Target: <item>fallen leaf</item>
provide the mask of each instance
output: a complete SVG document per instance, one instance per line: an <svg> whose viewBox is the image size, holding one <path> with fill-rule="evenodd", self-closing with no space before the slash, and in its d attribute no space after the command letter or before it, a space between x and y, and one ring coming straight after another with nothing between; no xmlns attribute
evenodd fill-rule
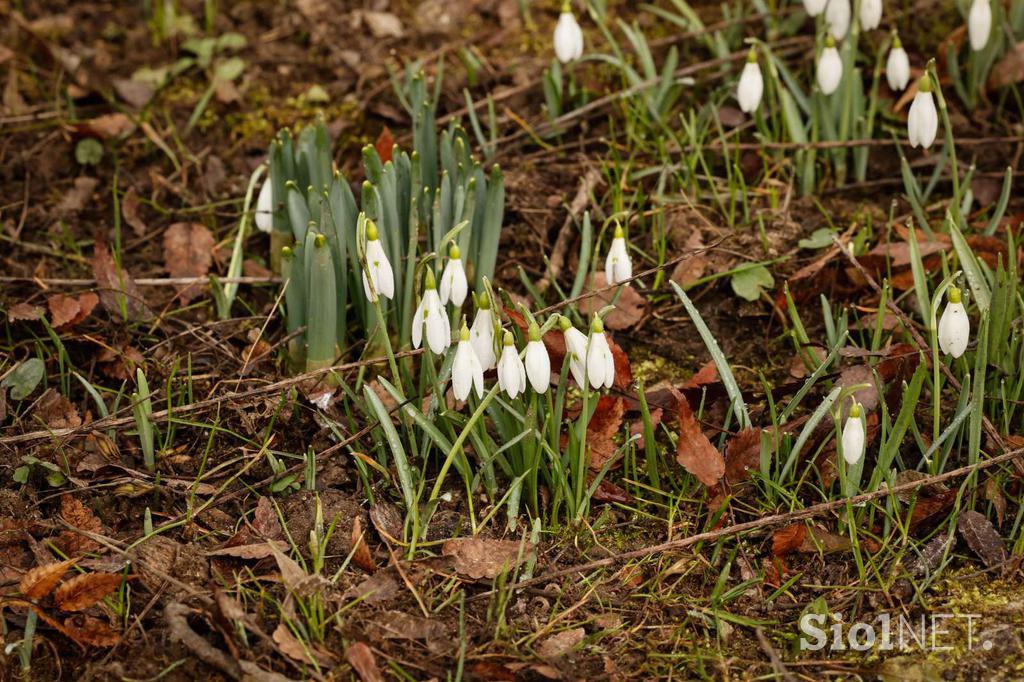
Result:
<svg viewBox="0 0 1024 682"><path fill-rule="evenodd" d="M587 444L589 448L589 458L588 463L591 470L599 471L614 457L617 447L613 439L620 433L625 411L625 403L622 397L610 395L603 395L599 399L591 418L587 425Z"/></svg>
<svg viewBox="0 0 1024 682"><path fill-rule="evenodd" d="M861 404L865 412L870 412L877 408L879 401L879 390L871 367L867 365L854 365L844 368L841 372L836 385L846 389L860 385L867 385L860 388L853 393L854 399ZM850 401L844 401L843 410L843 418L844 420L850 407Z"/></svg>
<svg viewBox="0 0 1024 682"><path fill-rule="evenodd" d="M351 543L354 563L368 573L372 573L376 571L377 567L363 534L360 517L356 516L353 521L351 536Z"/></svg>
<svg viewBox="0 0 1024 682"><path fill-rule="evenodd" d="M39 320L43 317L45 310L40 306L25 303L18 303L7 309L7 316L10 322L21 321L35 321Z"/></svg>
<svg viewBox="0 0 1024 682"><path fill-rule="evenodd" d="M64 634L80 643L98 647L110 647L116 645L120 640L120 633L112 629L109 624L97 618L83 614L77 614L64 620Z"/></svg>
<svg viewBox="0 0 1024 682"><path fill-rule="evenodd" d="M361 642L355 642L346 648L345 653L345 658L359 676L362 682L384 682L384 678L379 669L372 651L369 646Z"/></svg>
<svg viewBox="0 0 1024 682"><path fill-rule="evenodd" d="M624 489L605 478L600 481L593 494L592 499L599 502L628 504L633 502L634 498ZM588 479L588 485L593 484Z"/></svg>
<svg viewBox="0 0 1024 682"><path fill-rule="evenodd" d="M120 112L102 115L86 121L77 127L80 134L86 134L90 132L102 140L114 139L123 137L134 131L136 126L130 117Z"/></svg>
<svg viewBox="0 0 1024 682"><path fill-rule="evenodd" d="M279 552L288 549L288 544L282 540L274 540L272 545L270 541L251 544L239 545L228 547L219 548L206 552L206 556L211 557L224 557L237 558L247 560L260 560L275 556L275 547Z"/></svg>
<svg viewBox="0 0 1024 682"><path fill-rule="evenodd" d="M282 621L273 632L272 638L280 651L294 660L307 664L313 662L321 666L331 666L335 664L336 660L334 656L327 652L319 649L310 644L305 646Z"/></svg>
<svg viewBox="0 0 1024 682"><path fill-rule="evenodd" d="M683 386L684 389L693 389L718 382L719 378L716 363L712 360L708 360Z"/></svg>
<svg viewBox="0 0 1024 682"><path fill-rule="evenodd" d="M416 616L398 610L391 610L380 614L372 620L367 629L375 638L382 639L405 640L425 640L429 642L434 642L446 636L446 630L442 622L436 619Z"/></svg>
<svg viewBox="0 0 1024 682"><path fill-rule="evenodd" d="M382 131L375 142L375 147L383 165L392 160L394 141L393 136L388 126L385 125Z"/></svg>
<svg viewBox="0 0 1024 682"><path fill-rule="evenodd" d="M928 497L918 497L914 506L909 523L909 528L911 531L915 530L920 526L934 517L944 513L951 507L957 496L957 490L951 489L943 493Z"/></svg>
<svg viewBox="0 0 1024 682"><path fill-rule="evenodd" d="M528 556L532 546L528 543L524 548L520 559L520 542L511 540L500 540L475 537L455 538L446 541L442 547L442 554L453 558L456 571L474 579L486 578L493 579L502 572L514 567Z"/></svg>
<svg viewBox="0 0 1024 682"><path fill-rule="evenodd" d="M1024 42L1016 42L990 70L987 82L988 90L994 90L1021 82L1024 78Z"/></svg>
<svg viewBox="0 0 1024 682"><path fill-rule="evenodd" d="M260 496L258 500L252 523L252 527L265 539L270 540L274 540L279 539L282 535L282 529L276 508L268 497L264 496Z"/></svg>
<svg viewBox="0 0 1024 682"><path fill-rule="evenodd" d="M549 659L555 659L564 657L582 642L585 636L585 631L583 627L578 627L554 634L544 639L538 646L537 652L542 658Z"/></svg>
<svg viewBox="0 0 1024 682"><path fill-rule="evenodd" d="M153 97L154 91L152 86L139 80L120 78L116 78L111 81L115 91L121 99L136 109L140 109L146 105Z"/></svg>
<svg viewBox="0 0 1024 682"><path fill-rule="evenodd" d="M635 325L643 318L646 308L647 301L630 283L586 298L579 302L579 311L585 315L590 315L603 308L614 303L615 307L602 319L607 329L616 330L626 329ZM588 291L595 291L607 287L608 283L604 273L599 271L594 273L588 283L589 287Z"/></svg>
<svg viewBox="0 0 1024 682"><path fill-rule="evenodd" d="M725 463L723 457L704 434L685 397L677 395L680 430L676 456L677 462L706 486L711 487L717 484L725 472Z"/></svg>
<svg viewBox="0 0 1024 682"><path fill-rule="evenodd" d="M54 389L49 388L38 400L32 415L44 423L49 429L77 428L83 423L77 409L69 400Z"/></svg>
<svg viewBox="0 0 1024 682"><path fill-rule="evenodd" d="M136 235L140 237L144 236L147 230L147 226L140 214L140 203L138 195L134 187L132 187L123 195L121 203L121 210L123 218L132 228Z"/></svg>
<svg viewBox="0 0 1024 682"><path fill-rule="evenodd" d="M56 586L65 573L77 562L77 557L60 562L47 564L35 567L26 572L22 577L19 584L19 589L23 595L29 599L38 600L49 594Z"/></svg>
<svg viewBox="0 0 1024 682"><path fill-rule="evenodd" d="M779 529L774 532L772 536L772 554L777 557L786 555L796 550L803 542L805 538L807 530L806 526L801 523L796 523Z"/></svg>
<svg viewBox="0 0 1024 682"><path fill-rule="evenodd" d="M57 206L57 211L61 213L67 213L82 210L90 200L93 192L96 188L99 182L96 178L85 176L79 176L74 181L74 185L69 191L65 192Z"/></svg>
<svg viewBox="0 0 1024 682"><path fill-rule="evenodd" d="M705 246L702 232L698 229L693 229L689 233L683 246L691 255L677 263L669 278L685 289L699 280L706 273L709 263L706 254L701 251Z"/></svg>
<svg viewBox="0 0 1024 682"><path fill-rule="evenodd" d="M54 328L61 328L73 321L81 311L81 307L78 301L74 298L61 294L55 294L47 297L47 304L50 312L51 324Z"/></svg>
<svg viewBox="0 0 1024 682"><path fill-rule="evenodd" d="M117 319L126 314L131 321L150 316L149 310L136 284L127 271L117 265L111 255L103 236L97 236L95 246L93 261L94 276L97 280L100 302Z"/></svg>
<svg viewBox="0 0 1024 682"><path fill-rule="evenodd" d="M404 522L401 512L395 506L385 502L379 502L371 506L369 513L370 520L381 537L390 542L396 542L402 537Z"/></svg>
<svg viewBox="0 0 1024 682"><path fill-rule="evenodd" d="M401 22L397 16L389 12L373 11L363 11L361 14L363 20L374 38L399 38L403 36L404 30Z"/></svg>
<svg viewBox="0 0 1024 682"><path fill-rule="evenodd" d="M212 264L215 241L208 228L200 223L176 223L171 225L165 233L163 243L165 267L173 278L204 277L208 274ZM202 293L204 285L199 283L174 285L181 303L187 303Z"/></svg>
<svg viewBox="0 0 1024 682"><path fill-rule="evenodd" d="M724 455L725 467L724 479L731 484L737 483L747 479L752 471L760 471L761 436L763 429L756 427L752 427L740 431L727 442Z"/></svg>
<svg viewBox="0 0 1024 682"><path fill-rule="evenodd" d="M990 568L1006 561L1005 543L986 516L974 510L961 512L958 522L957 529L973 552Z"/></svg>
<svg viewBox="0 0 1024 682"><path fill-rule="evenodd" d="M991 502L996 513L997 523L1000 527L1003 523L1007 509L1007 502L998 481L994 478L988 478L983 489L983 498Z"/></svg>
<svg viewBox="0 0 1024 682"><path fill-rule="evenodd" d="M374 574L346 591L343 596L343 600L350 600L357 599L368 604L375 604L389 601L399 593L399 584L392 571L385 569Z"/></svg>
<svg viewBox="0 0 1024 682"><path fill-rule="evenodd" d="M102 525L98 517L77 498L69 493L64 493L61 497L60 517L68 524L75 528L95 534L101 533ZM94 551L100 548L100 544L86 536L70 530L65 530L58 536L56 543L67 555L79 555Z"/></svg>
<svg viewBox="0 0 1024 682"><path fill-rule="evenodd" d="M267 542L267 546L271 548L280 572L282 581L288 590L299 597L307 597L320 591L326 581L321 575L310 575L295 561L281 551L275 543Z"/></svg>
<svg viewBox="0 0 1024 682"><path fill-rule="evenodd" d="M76 575L59 586L54 594L54 602L60 610L70 612L81 611L92 606L114 591L121 585L123 576L115 573L101 572L95 572Z"/></svg>

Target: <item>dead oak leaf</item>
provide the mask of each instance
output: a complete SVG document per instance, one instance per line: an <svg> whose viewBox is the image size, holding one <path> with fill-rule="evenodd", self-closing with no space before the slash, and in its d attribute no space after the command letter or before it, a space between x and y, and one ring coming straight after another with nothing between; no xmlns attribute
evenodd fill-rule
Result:
<svg viewBox="0 0 1024 682"><path fill-rule="evenodd" d="M617 447L614 439L621 429L625 410L625 402L622 397L603 394L600 398L587 426L587 441L590 449L588 464L592 470L599 471L614 457Z"/></svg>
<svg viewBox="0 0 1024 682"><path fill-rule="evenodd" d="M111 628L109 624L101 619L83 614L77 614L66 619L63 624L63 633L78 643L92 646L105 648L115 646L120 640L120 633Z"/></svg>
<svg viewBox="0 0 1024 682"><path fill-rule="evenodd" d="M77 575L60 585L54 593L54 601L57 607L63 611L70 612L81 611L94 605L110 594L121 585L123 578L121 574L105 572L96 572Z"/></svg>
<svg viewBox="0 0 1024 682"><path fill-rule="evenodd" d="M96 239L92 267L97 282L100 302L116 319L126 315L129 320L136 320L150 316L150 312L135 282L126 270L117 265L110 252L105 239L101 234Z"/></svg>
<svg viewBox="0 0 1024 682"><path fill-rule="evenodd" d="M345 659L349 663L359 676L362 682L384 682L384 677L380 671L373 653L369 646L361 642L355 642L346 648L345 653Z"/></svg>
<svg viewBox="0 0 1024 682"><path fill-rule="evenodd" d="M165 233L163 243L165 267L173 278L201 278L208 274L213 262L214 237L206 226L200 223L176 223L171 225ZM202 293L203 285L199 283L174 285L179 298L183 303L187 303Z"/></svg>
<svg viewBox="0 0 1024 682"><path fill-rule="evenodd" d="M453 558L456 571L471 578L478 579L482 578L493 579L503 571L510 569L525 560L532 548L529 544L524 547L520 558L520 543L516 541L470 537L466 538L454 538L445 542L442 547L442 554Z"/></svg>
<svg viewBox="0 0 1024 682"><path fill-rule="evenodd" d="M61 294L55 294L47 297L47 304L50 312L51 324L54 328L60 328L69 324L77 317L81 310L81 306L75 298Z"/></svg>
<svg viewBox="0 0 1024 682"><path fill-rule="evenodd" d="M697 420L684 396L677 395L680 434L678 439L676 456L677 462L706 486L713 487L721 480L725 472L725 464L723 456L703 433Z"/></svg>
<svg viewBox="0 0 1024 682"><path fill-rule="evenodd" d="M65 561L47 564L35 567L25 573L20 580L19 589L23 595L29 599L38 600L49 594L56 586L65 573L77 562L78 558L72 558Z"/></svg>

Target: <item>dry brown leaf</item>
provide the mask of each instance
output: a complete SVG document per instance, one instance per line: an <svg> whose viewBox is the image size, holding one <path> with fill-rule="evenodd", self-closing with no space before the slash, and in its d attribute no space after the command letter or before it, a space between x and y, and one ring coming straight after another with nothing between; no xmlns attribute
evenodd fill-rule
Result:
<svg viewBox="0 0 1024 682"><path fill-rule="evenodd" d="M94 605L118 588L121 584L123 576L120 574L104 572L89 573L77 575L60 585L54 594L54 600L57 607L64 611L70 612L81 611Z"/></svg>
<svg viewBox="0 0 1024 682"><path fill-rule="evenodd" d="M375 142L375 148L381 160L381 163L385 164L392 159L394 143L394 138L389 128L386 124Z"/></svg>
<svg viewBox="0 0 1024 682"><path fill-rule="evenodd" d="M779 529L774 532L772 538L772 554L777 557L786 555L796 550L804 541L806 534L806 526L801 523L796 523Z"/></svg>
<svg viewBox="0 0 1024 682"><path fill-rule="evenodd" d="M74 180L74 187L65 192L57 206L57 211L61 213L67 213L76 211L80 211L85 208L98 184L98 179L86 176L80 176Z"/></svg>
<svg viewBox="0 0 1024 682"><path fill-rule="evenodd" d="M700 250L705 248L702 232L698 229L694 229L689 232L685 242L684 247L691 255L677 263L669 278L684 288L691 285L704 276L709 264L706 254Z"/></svg>
<svg viewBox="0 0 1024 682"><path fill-rule="evenodd" d="M136 284L127 271L116 264L110 252L104 237L100 235L96 238L93 262L94 277L97 281L99 297L104 307L116 318L121 318L126 312L128 319L135 320L149 316L149 310Z"/></svg>
<svg viewBox="0 0 1024 682"><path fill-rule="evenodd" d="M56 586L65 573L77 562L78 558L72 558L65 561L35 567L26 572L22 577L19 584L20 591L29 599L38 600L49 594Z"/></svg>
<svg viewBox="0 0 1024 682"><path fill-rule="evenodd" d="M98 517L78 499L69 493L64 493L61 497L61 506L60 515L63 520L70 525L81 530L96 534L102 533L102 525ZM100 548L99 544L90 538L70 530L65 530L57 537L56 544L64 550L67 555L78 555L94 551Z"/></svg>
<svg viewBox="0 0 1024 682"><path fill-rule="evenodd" d="M983 498L991 502L995 511L998 525L1002 526L1007 510L1007 502L998 481L994 478L988 478L983 489Z"/></svg>
<svg viewBox="0 0 1024 682"><path fill-rule="evenodd" d="M44 309L40 306L34 305L27 303L18 303L8 308L7 313L8 319L13 322L18 321L36 321L42 318L44 314Z"/></svg>
<svg viewBox="0 0 1024 682"><path fill-rule="evenodd" d="M647 301L631 284L626 284L612 290L604 291L579 302L580 312L589 315L612 303L615 298L617 292L621 291L615 304L615 308L604 317L603 322L608 329L619 330L630 328L639 322L645 313ZM609 285L603 272L595 272L589 282L589 291L601 290Z"/></svg>
<svg viewBox="0 0 1024 682"><path fill-rule="evenodd" d="M206 277L212 265L215 240L207 227L200 223L176 223L171 225L165 233L163 243L165 267L172 277L178 278L193 277ZM204 285L198 283L175 285L179 298L183 303L187 303L202 293Z"/></svg>
<svg viewBox="0 0 1024 682"><path fill-rule="evenodd" d="M724 456L725 466L725 480L731 484L745 480L749 477L750 471L760 470L760 453L762 428L752 427L740 431L727 442Z"/></svg>
<svg viewBox="0 0 1024 682"><path fill-rule="evenodd" d="M125 221L131 226L136 235L140 237L144 236L147 230L147 226L140 214L140 203L138 195L135 188L129 188L122 198L121 205L121 211Z"/></svg>
<svg viewBox="0 0 1024 682"><path fill-rule="evenodd" d="M351 545L353 549L353 562L358 566L368 573L372 573L376 571L377 567L370 550L364 538L360 516L354 518L351 535Z"/></svg>
<svg viewBox="0 0 1024 682"><path fill-rule="evenodd" d="M287 589L294 594L301 597L307 597L320 591L327 581L320 575L310 575L295 561L281 551L275 543L268 542L266 546L270 547L279 569L282 581Z"/></svg>
<svg viewBox="0 0 1024 682"><path fill-rule="evenodd" d="M587 444L589 448L589 458L588 463L591 470L600 471L613 457L617 448L614 439L621 429L625 410L625 401L621 396L603 395L599 400L592 416L587 425Z"/></svg>
<svg viewBox="0 0 1024 682"><path fill-rule="evenodd" d="M281 652L295 660L307 664L314 661L321 666L333 666L336 662L335 657L328 652L319 649L311 645L305 646L291 631L283 622L278 624L272 636L273 640Z"/></svg>
<svg viewBox="0 0 1024 682"><path fill-rule="evenodd" d="M572 650L582 642L585 636L585 630L582 626L560 632L545 638L539 645L537 651L542 658L549 659L554 659L561 658L572 652Z"/></svg>
<svg viewBox="0 0 1024 682"><path fill-rule="evenodd" d="M973 509L961 513L958 522L957 529L973 552L990 568L1006 561L1006 548L1003 540L987 517Z"/></svg>
<svg viewBox="0 0 1024 682"><path fill-rule="evenodd" d="M81 133L89 131L103 140L119 138L129 134L135 130L135 124L130 117L123 113L117 112L99 116L83 123L79 128Z"/></svg>
<svg viewBox="0 0 1024 682"><path fill-rule="evenodd" d="M529 543L524 547L521 560L520 555L520 545L519 541L490 539L475 537L454 538L445 542L442 547L442 554L453 558L456 571L475 579L485 578L492 579L498 576L501 572L512 568L527 557L532 548Z"/></svg>
<svg viewBox="0 0 1024 682"><path fill-rule="evenodd" d="M361 642L355 642L347 647L345 651L345 658L359 676L362 682L384 682L384 678L379 669L372 651L369 646Z"/></svg>
<svg viewBox="0 0 1024 682"><path fill-rule="evenodd" d="M206 556L211 557L228 557L249 560L258 560L275 556L275 547L280 551L288 549L287 543L280 540L233 546L216 549L206 552Z"/></svg>
<svg viewBox="0 0 1024 682"><path fill-rule="evenodd" d="M79 303L75 298L67 296L63 294L55 294L47 297L47 302L51 318L51 325L55 328L60 328L66 326L75 319L81 311L81 307Z"/></svg>
<svg viewBox="0 0 1024 682"><path fill-rule="evenodd" d="M112 629L108 623L97 618L83 614L77 614L65 619L63 633L80 644L85 644L96 647L110 647L116 645L120 639L120 633Z"/></svg>
<svg viewBox="0 0 1024 682"><path fill-rule="evenodd" d="M279 539L282 535L282 529L276 508L267 496L261 496L258 500L252 523L253 529L264 538L268 540L274 540Z"/></svg>
<svg viewBox="0 0 1024 682"><path fill-rule="evenodd" d="M40 397L33 412L33 416L38 418L51 429L77 428L83 423L77 409L69 400L54 389L50 388Z"/></svg>
<svg viewBox="0 0 1024 682"><path fill-rule="evenodd" d="M677 462L704 484L709 487L716 485L725 473L725 463L722 455L704 434L685 397L675 391L678 404L678 412L680 431L676 456Z"/></svg>
<svg viewBox="0 0 1024 682"><path fill-rule="evenodd" d="M988 90L994 90L1021 82L1024 78L1024 42L1017 42L990 70L987 84Z"/></svg>

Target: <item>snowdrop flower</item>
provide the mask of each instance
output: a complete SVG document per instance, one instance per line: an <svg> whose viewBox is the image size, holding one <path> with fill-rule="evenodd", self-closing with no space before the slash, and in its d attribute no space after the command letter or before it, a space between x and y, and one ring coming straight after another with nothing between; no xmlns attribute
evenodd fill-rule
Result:
<svg viewBox="0 0 1024 682"><path fill-rule="evenodd" d="M394 278L392 268L380 241L376 224L371 220L367 220L365 231L366 238L365 249L366 268L362 271L362 279L366 296L372 302L377 302L378 294L390 299L394 297Z"/></svg>
<svg viewBox="0 0 1024 682"><path fill-rule="evenodd" d="M449 250L449 259L442 273L439 292L442 304L446 304L450 302L457 307L461 306L465 299L468 292L468 284L462 261L459 247L453 243Z"/></svg>
<svg viewBox="0 0 1024 682"><path fill-rule="evenodd" d="M958 359L966 350L970 334L970 322L962 301L962 294L959 288L949 287L947 294L947 305L940 319L938 326L938 342L942 352Z"/></svg>
<svg viewBox="0 0 1024 682"><path fill-rule="evenodd" d="M550 360L547 350L542 340L539 327L534 323L529 326L529 340L526 348L525 359L525 369L531 385L537 393L545 393L550 385L550 375L551 371Z"/></svg>
<svg viewBox="0 0 1024 682"><path fill-rule="evenodd" d="M843 429L841 442L843 457L848 464L853 465L860 461L865 451L865 432L864 423L861 417L861 406L855 402L851 408Z"/></svg>
<svg viewBox="0 0 1024 682"><path fill-rule="evenodd" d="M586 383L587 337L579 330L572 326L568 318L561 316L559 320L559 324L563 334L567 353L569 357L569 366L573 378L579 387L584 388Z"/></svg>
<svg viewBox="0 0 1024 682"><path fill-rule="evenodd" d="M973 0L969 11L968 24L969 41L973 51L981 51L988 42L992 24L992 13L990 0Z"/></svg>
<svg viewBox="0 0 1024 682"><path fill-rule="evenodd" d="M485 371L494 368L496 361L494 346L494 324L488 295L484 293L480 297L471 330L471 342L482 367Z"/></svg>
<svg viewBox="0 0 1024 682"><path fill-rule="evenodd" d="M762 74L757 61L756 50L752 47L748 53L747 60L740 77L737 89L737 97L741 110L745 113L752 113L757 109L763 95L764 83Z"/></svg>
<svg viewBox="0 0 1024 682"><path fill-rule="evenodd" d="M865 30L872 30L879 27L883 11L882 0L861 0L859 15L861 27Z"/></svg>
<svg viewBox="0 0 1024 682"><path fill-rule="evenodd" d="M887 59L886 72L886 76L890 89L896 92L904 90L909 82L910 74L910 68L908 56L898 36L894 35L891 49Z"/></svg>
<svg viewBox="0 0 1024 682"><path fill-rule="evenodd" d="M823 94L829 95L837 90L843 74L843 68L841 59L835 45L834 38L830 35L826 37L825 46L819 58L817 66L817 82Z"/></svg>
<svg viewBox="0 0 1024 682"><path fill-rule="evenodd" d="M455 398L460 401L465 401L468 397L472 388L475 387L478 397L483 397L483 369L470 341L470 331L463 322L460 334L460 339L456 349L452 367L452 387Z"/></svg>
<svg viewBox="0 0 1024 682"><path fill-rule="evenodd" d="M921 146L926 149L932 145L936 137L938 126L938 116L933 96L931 91L932 87L930 76L926 73L919 81L919 89L916 94L909 110L907 123L909 140L912 147Z"/></svg>
<svg viewBox="0 0 1024 682"><path fill-rule="evenodd" d="M604 331L603 322L596 316L591 325L591 337L587 352L587 373L590 384L595 390L604 387L612 387L615 376L614 358Z"/></svg>
<svg viewBox="0 0 1024 682"><path fill-rule="evenodd" d="M422 298L415 312L412 330L412 342L415 349L421 346L423 334L425 328L428 346L433 353L440 354L451 345L451 331L448 318L437 291L435 279L432 269L427 270Z"/></svg>
<svg viewBox="0 0 1024 682"><path fill-rule="evenodd" d="M497 364L497 370L499 387L507 393L509 397L514 399L521 393L525 392L526 384L526 372L524 364L515 347L512 332L506 331L504 336L502 352Z"/></svg>
<svg viewBox="0 0 1024 682"><path fill-rule="evenodd" d="M554 33L554 48L558 59L563 63L567 63L581 57L583 50L584 40L582 30L571 10L568 0L565 0Z"/></svg>
<svg viewBox="0 0 1024 682"><path fill-rule="evenodd" d="M272 183L268 177L262 185L257 200L255 216L255 225L261 232L270 233L273 227L273 206Z"/></svg>
<svg viewBox="0 0 1024 682"><path fill-rule="evenodd" d="M828 0L802 0L807 13L810 17L814 17L820 14L825 8Z"/></svg>
<svg viewBox="0 0 1024 682"><path fill-rule="evenodd" d="M835 40L842 40L847 34L850 26L851 18L851 9L850 0L829 0L825 12L825 18L830 33Z"/></svg>
<svg viewBox="0 0 1024 682"><path fill-rule="evenodd" d="M616 224L613 240L606 258L605 268L606 280L609 285L616 284L632 278L632 265L621 225Z"/></svg>

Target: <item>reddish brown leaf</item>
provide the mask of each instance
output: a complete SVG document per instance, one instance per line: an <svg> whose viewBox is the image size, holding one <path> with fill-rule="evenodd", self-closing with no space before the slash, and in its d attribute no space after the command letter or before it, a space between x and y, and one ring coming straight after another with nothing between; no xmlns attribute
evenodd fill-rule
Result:
<svg viewBox="0 0 1024 682"><path fill-rule="evenodd" d="M629 359L625 352L609 335L608 340L609 346L613 356L615 371L614 387L624 391L628 390L633 381L633 376Z"/></svg>
<svg viewBox="0 0 1024 682"><path fill-rule="evenodd" d="M806 526L801 523L796 523L779 529L774 532L772 538L772 554L777 557L781 557L794 551L801 546L805 538L807 531Z"/></svg>
<svg viewBox="0 0 1024 682"><path fill-rule="evenodd" d="M353 562L358 566L368 573L372 573L376 571L377 567L371 552L366 542L361 525L361 519L357 515L354 519L351 535L351 545L353 548Z"/></svg>
<svg viewBox="0 0 1024 682"><path fill-rule="evenodd" d="M78 301L74 298L61 294L55 294L47 297L47 302L51 318L51 325L55 328L60 328L65 326L74 321L81 311L81 307Z"/></svg>
<svg viewBox="0 0 1024 682"><path fill-rule="evenodd" d="M64 493L61 497L61 505L60 516L65 522L74 527L92 533L100 533L102 529L101 523L94 513L75 497L69 493ZM100 546L97 542L81 534L66 529L57 537L56 544L62 548L66 554L78 555L97 550Z"/></svg>
<svg viewBox="0 0 1024 682"><path fill-rule="evenodd" d="M33 412L33 416L38 418L51 429L76 428L82 424L82 419L76 407L65 397L52 388L46 390L39 399Z"/></svg>
<svg viewBox="0 0 1024 682"><path fill-rule="evenodd" d="M718 382L719 378L716 365L713 360L708 360L683 386L684 389L695 389L700 387Z"/></svg>
<svg viewBox="0 0 1024 682"><path fill-rule="evenodd" d="M945 492L929 497L918 496L909 523L909 527L911 531L915 530L923 524L937 516L946 512L952 505L957 495L957 489L951 489Z"/></svg>
<svg viewBox="0 0 1024 682"><path fill-rule="evenodd" d="M140 215L140 203L138 195L134 187L129 189L122 198L121 207L122 216L138 237L143 237L147 231L147 227Z"/></svg>
<svg viewBox="0 0 1024 682"><path fill-rule="evenodd" d="M114 573L99 572L77 575L60 585L54 594L54 600L57 607L64 611L70 612L81 611L94 605L118 588L122 581L122 575Z"/></svg>
<svg viewBox="0 0 1024 682"><path fill-rule="evenodd" d="M603 395L599 399L593 414L587 426L587 443L589 447L589 467L595 471L601 470L614 456L616 449L614 439L621 430L625 408L624 400L620 396Z"/></svg>
<svg viewBox="0 0 1024 682"><path fill-rule="evenodd" d="M686 470L708 487L716 485L725 473L725 463L723 457L704 434L685 397L677 396L680 432L677 448L676 459Z"/></svg>
<svg viewBox="0 0 1024 682"><path fill-rule="evenodd" d="M323 666L333 666L336 662L335 656L311 645L304 645L291 631L286 624L282 622L276 627L272 637L280 652L297 661L308 664L314 659L317 664Z"/></svg>
<svg viewBox="0 0 1024 682"><path fill-rule="evenodd" d="M212 550L206 552L206 556L213 557L228 557L249 560L263 559L275 556L275 549L285 552L288 548L288 544L282 540L276 540L274 541L261 542L254 544L247 544L224 547Z"/></svg>
<svg viewBox="0 0 1024 682"><path fill-rule="evenodd" d="M968 510L961 513L958 522L958 530L973 552L989 567L1003 563L1006 559L1005 543L986 516L974 510Z"/></svg>
<svg viewBox="0 0 1024 682"><path fill-rule="evenodd" d="M1012 48L1008 49L1006 53L990 70L987 84L988 90L994 90L1021 82L1024 78L1024 42L1017 42Z"/></svg>
<svg viewBox="0 0 1024 682"><path fill-rule="evenodd" d="M44 311L42 307L26 303L18 303L8 308L7 313L8 319L13 322L18 321L37 321L43 317Z"/></svg>
<svg viewBox="0 0 1024 682"><path fill-rule="evenodd" d="M388 126L385 125L375 143L375 148L380 158L383 165L392 160L392 156L394 144L393 136Z"/></svg>
<svg viewBox="0 0 1024 682"><path fill-rule="evenodd" d="M97 647L110 647L116 645L120 639L120 633L112 629L108 623L97 618L83 614L77 614L64 620L64 634L79 643Z"/></svg>
<svg viewBox="0 0 1024 682"><path fill-rule="evenodd" d="M729 440L726 446L724 457L725 463L725 479L728 483L732 484L748 479L751 470L756 471L760 469L760 449L762 429L756 427L752 427L739 432Z"/></svg>
<svg viewBox="0 0 1024 682"><path fill-rule="evenodd" d="M447 540L442 547L442 554L453 558L455 567L458 572L473 578L495 578L503 571L514 567L520 559L520 542L511 540L500 540L475 537L466 537ZM522 553L522 561L527 557L532 547L527 544Z"/></svg>
<svg viewBox="0 0 1024 682"><path fill-rule="evenodd" d="M175 223L170 226L164 236L163 246L165 267L173 278L204 277L208 274L212 264L215 241L209 229L201 223ZM204 285L198 283L174 285L179 298L183 303L187 303L202 293Z"/></svg>
<svg viewBox="0 0 1024 682"><path fill-rule="evenodd" d="M372 651L369 646L361 642L355 642L346 648L345 653L345 658L359 676L362 682L384 682L384 678L379 669Z"/></svg>
<svg viewBox="0 0 1024 682"><path fill-rule="evenodd" d="M56 586L65 573L77 562L77 557L65 561L38 566L26 572L22 577L19 584L20 592L30 599L38 600L49 594Z"/></svg>
<svg viewBox="0 0 1024 682"><path fill-rule="evenodd" d="M93 261L94 276L97 281L100 303L117 319L126 313L129 319L138 319L148 317L150 312L136 284L127 271L121 268L115 262L101 233L96 239Z"/></svg>
<svg viewBox="0 0 1024 682"><path fill-rule="evenodd" d="M602 319L607 329L616 330L627 329L637 324L643 317L646 309L647 301L632 285L626 284L615 289L602 292L579 301L579 309L582 314L589 315L608 305L612 304L617 292L621 291L615 304L615 308ZM605 274L599 271L593 274L588 283L590 291L604 289L608 284Z"/></svg>
<svg viewBox="0 0 1024 682"><path fill-rule="evenodd" d="M592 499L599 502L628 504L634 501L634 499L629 492L605 478L601 480L594 492ZM591 482L592 481L588 481L588 486Z"/></svg>

